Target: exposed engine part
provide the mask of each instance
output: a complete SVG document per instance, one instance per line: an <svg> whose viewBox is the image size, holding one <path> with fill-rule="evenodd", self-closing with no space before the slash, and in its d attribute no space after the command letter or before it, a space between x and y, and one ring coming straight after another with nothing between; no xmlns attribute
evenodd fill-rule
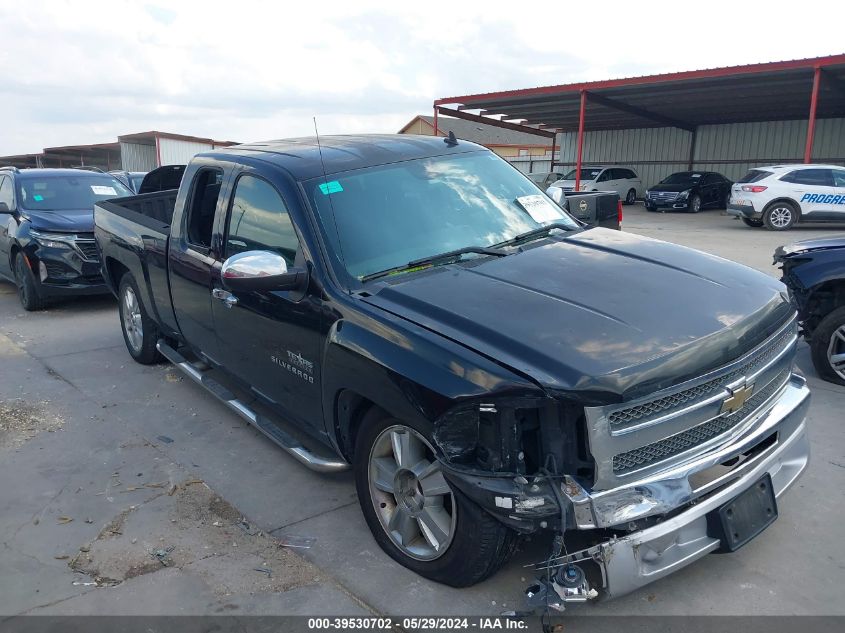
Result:
<svg viewBox="0 0 845 633"><path fill-rule="evenodd" d="M576 565L569 564L560 568L551 576L551 580L544 576L528 587L525 593L528 607L534 610L550 608L560 612L565 611L565 604L571 602L583 602L598 597L598 592L590 587L583 569Z"/></svg>

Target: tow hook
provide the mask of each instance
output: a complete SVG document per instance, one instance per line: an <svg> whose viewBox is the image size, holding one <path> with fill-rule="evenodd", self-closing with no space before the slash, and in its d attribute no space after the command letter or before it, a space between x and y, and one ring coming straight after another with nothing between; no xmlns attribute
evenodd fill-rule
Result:
<svg viewBox="0 0 845 633"><path fill-rule="evenodd" d="M525 591L528 606L534 610L539 609L552 608L562 613L565 609L565 603L585 602L598 596L598 592L590 587L584 571L580 566L571 563L558 568L548 576L541 577Z"/></svg>

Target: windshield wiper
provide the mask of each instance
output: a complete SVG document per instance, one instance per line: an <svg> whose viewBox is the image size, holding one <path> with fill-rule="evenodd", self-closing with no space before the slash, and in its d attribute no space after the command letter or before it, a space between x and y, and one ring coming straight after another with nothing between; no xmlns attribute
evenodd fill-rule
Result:
<svg viewBox="0 0 845 633"><path fill-rule="evenodd" d="M475 246L466 247L418 259L396 267L362 276L359 281L364 282L384 276L398 273L411 271L420 268L449 263L460 260L463 255L472 253L500 257L506 256L508 253L495 248Z"/></svg>
<svg viewBox="0 0 845 633"><path fill-rule="evenodd" d="M512 245L523 243L537 238L544 237L553 229L557 229L565 231L571 231L577 228L567 224L559 222L553 222L517 235L510 239L495 245L497 246Z"/></svg>

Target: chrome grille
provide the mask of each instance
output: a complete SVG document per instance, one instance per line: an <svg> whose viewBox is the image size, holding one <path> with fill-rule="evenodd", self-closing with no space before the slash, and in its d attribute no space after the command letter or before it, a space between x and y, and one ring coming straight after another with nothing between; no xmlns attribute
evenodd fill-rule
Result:
<svg viewBox="0 0 845 633"><path fill-rule="evenodd" d="M649 195L649 199L656 201L666 202L670 201L674 201L678 196L678 192L658 191L652 191Z"/></svg>
<svg viewBox="0 0 845 633"><path fill-rule="evenodd" d="M609 421L612 427L616 428L640 421L659 414L665 414L680 409L689 404L698 401L723 389L733 381L742 376L750 374L777 355L794 335L792 328L787 328L754 356L738 368L725 375L683 391L645 403L615 411L609 414Z"/></svg>
<svg viewBox="0 0 845 633"><path fill-rule="evenodd" d="M732 429L755 411L775 394L787 382L792 370L785 370L760 391L752 395L739 410L729 415L715 418L697 426L649 445L613 456L613 472L619 474L661 461L708 441Z"/></svg>

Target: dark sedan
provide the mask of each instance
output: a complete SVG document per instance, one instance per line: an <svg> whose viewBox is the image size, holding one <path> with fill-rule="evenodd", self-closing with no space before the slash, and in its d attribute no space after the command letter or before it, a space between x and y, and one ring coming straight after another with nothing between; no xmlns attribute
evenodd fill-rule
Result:
<svg viewBox="0 0 845 633"><path fill-rule="evenodd" d="M659 209L669 209L686 210L693 213L697 213L705 207L725 208L730 196L732 182L717 172L688 171L674 173L646 191L645 196L645 205L648 211L655 211Z"/></svg>

